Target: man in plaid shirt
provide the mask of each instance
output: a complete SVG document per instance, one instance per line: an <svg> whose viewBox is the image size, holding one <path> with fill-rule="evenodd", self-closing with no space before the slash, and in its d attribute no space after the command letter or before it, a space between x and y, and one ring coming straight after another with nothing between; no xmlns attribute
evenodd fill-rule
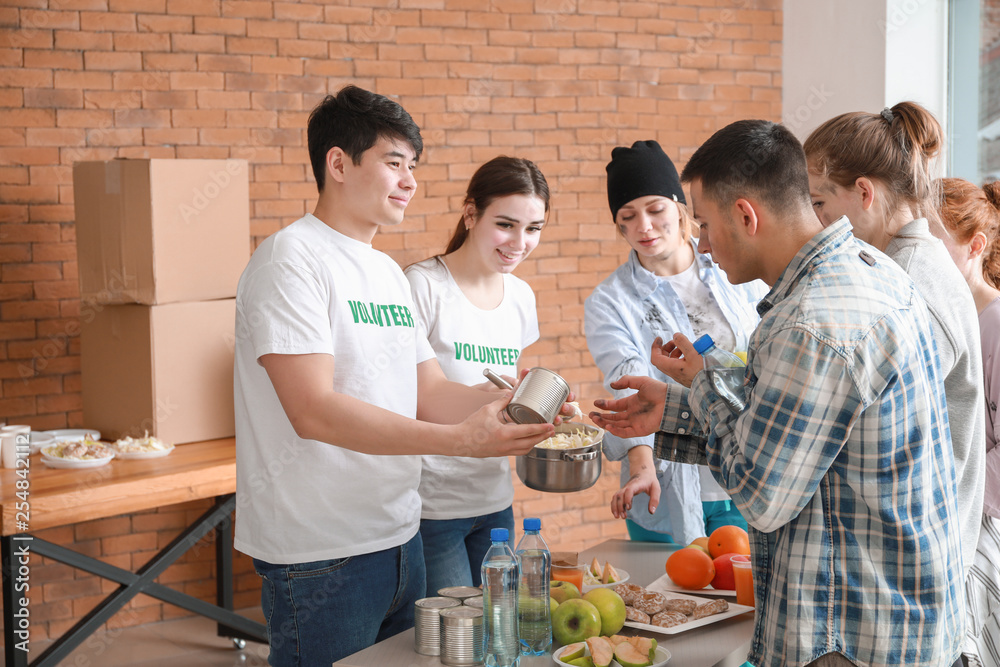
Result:
<svg viewBox="0 0 1000 667"><path fill-rule="evenodd" d="M847 665L943 667L959 659L964 633L963 569L958 528L955 473L942 380L926 308L912 281L891 259L854 237L846 217L824 229L812 211L805 158L797 139L783 126L765 121L739 121L717 132L690 159L681 178L690 185L702 253L710 253L734 284L760 278L772 288L757 307L762 319L750 340L747 369L702 369L704 362L684 335L652 348L653 364L689 388L637 377L622 378L613 387L639 390L624 399L595 401L596 407L617 413L593 416L595 422L621 438L656 432L657 455L676 461L707 464L749 522L757 612L749 661L758 666Z"/></svg>

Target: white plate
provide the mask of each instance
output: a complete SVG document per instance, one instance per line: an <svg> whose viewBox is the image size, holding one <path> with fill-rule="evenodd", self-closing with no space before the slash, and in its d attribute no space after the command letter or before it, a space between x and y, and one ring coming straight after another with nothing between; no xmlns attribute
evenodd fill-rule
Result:
<svg viewBox="0 0 1000 667"><path fill-rule="evenodd" d="M671 657L670 652L659 643L656 648L656 652L655 661L648 667L661 667L667 663ZM565 646L558 649L553 652L553 659L556 664L566 667L575 667L561 660L561 656L565 651L569 647ZM611 663L611 667L622 667L614 658ZM590 651L588 647L585 647L584 656L590 656Z"/></svg>
<svg viewBox="0 0 1000 667"><path fill-rule="evenodd" d="M57 443L66 442L81 441L89 436L93 440L100 440L101 436L100 432L95 429L57 429L41 432L55 437Z"/></svg>
<svg viewBox="0 0 1000 667"><path fill-rule="evenodd" d="M110 463L114 457L110 457L98 459L83 460L65 459L49 457L43 453L41 457L42 462L48 466L53 468L70 469L82 469L100 467Z"/></svg>
<svg viewBox="0 0 1000 667"><path fill-rule="evenodd" d="M736 597L736 591L727 589L716 589L709 585L702 589L694 590L682 588L675 584L669 576L665 574L655 580L652 585L645 587L653 590L651 586L656 585L655 591L664 592L668 591L694 595L707 595L713 597Z"/></svg>
<svg viewBox="0 0 1000 667"><path fill-rule="evenodd" d="M598 588L613 588L619 584L625 583L629 581L630 577L629 573L626 571L621 569L615 568L620 577L620 580L613 583L605 584L590 585L584 584L582 594Z"/></svg>
<svg viewBox="0 0 1000 667"><path fill-rule="evenodd" d="M56 443L56 438L46 432L32 431L29 434L30 453L34 454L45 446Z"/></svg>
<svg viewBox="0 0 1000 667"><path fill-rule="evenodd" d="M128 451L124 452L119 450L113 445L110 446L115 452L115 458L122 459L148 459L164 457L170 454L174 449L174 445L166 449Z"/></svg>
<svg viewBox="0 0 1000 667"><path fill-rule="evenodd" d="M727 611L667 628L654 625L630 621L626 621L624 625L628 627L645 630L650 632L662 634L677 634L749 612L754 612L754 607L727 602L729 607ZM707 602L706 599L678 593L665 589L659 585L660 578L644 588L650 591L660 592L669 599L685 599L692 600L700 604Z"/></svg>

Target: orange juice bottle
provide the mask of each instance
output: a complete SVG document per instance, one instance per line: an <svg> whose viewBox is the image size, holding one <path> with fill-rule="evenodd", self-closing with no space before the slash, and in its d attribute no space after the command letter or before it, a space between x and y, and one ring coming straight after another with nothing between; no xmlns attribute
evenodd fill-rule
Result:
<svg viewBox="0 0 1000 667"><path fill-rule="evenodd" d="M583 592L583 585L584 569L587 565L578 565L574 567L552 565L551 574L552 580L559 581L565 581L574 584L581 593Z"/></svg>

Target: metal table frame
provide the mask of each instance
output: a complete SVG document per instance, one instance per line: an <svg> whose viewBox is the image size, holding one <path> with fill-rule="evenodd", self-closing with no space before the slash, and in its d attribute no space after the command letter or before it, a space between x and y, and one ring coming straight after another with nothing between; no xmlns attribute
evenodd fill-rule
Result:
<svg viewBox="0 0 1000 667"><path fill-rule="evenodd" d="M265 626L233 612L232 557L232 514L235 508L235 494L217 496L214 506L195 521L135 573L120 568L28 534L3 535L0 539L2 561L5 664L9 667L28 667L29 653L18 649L18 619L30 619L30 610L23 604L24 592L18 590L19 550L27 544L30 555L40 555L116 582L121 585L30 663L34 667L54 667L140 592L216 621L218 636L233 638L236 645L241 647L245 639L267 643ZM217 604L212 604L154 582L166 569L214 529L215 533L216 559Z"/></svg>

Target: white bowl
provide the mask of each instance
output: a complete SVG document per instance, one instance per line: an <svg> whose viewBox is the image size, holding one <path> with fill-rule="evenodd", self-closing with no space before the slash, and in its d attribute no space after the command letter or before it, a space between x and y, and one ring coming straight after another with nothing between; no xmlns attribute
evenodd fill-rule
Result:
<svg viewBox="0 0 1000 667"><path fill-rule="evenodd" d="M667 664L671 657L670 652L658 641L655 658L653 663L648 667L661 667ZM565 667L575 667L561 659L561 655L566 652L567 645L553 651L553 658L554 662ZM611 663L611 667L622 667L614 658ZM589 647L585 647L584 656L590 656Z"/></svg>
<svg viewBox="0 0 1000 667"><path fill-rule="evenodd" d="M585 593L598 588L611 588L611 589L620 584L626 583L631 579L629 574L626 570L615 568L620 577L620 580L615 582L606 584L600 583L591 585L591 584L584 583L581 593Z"/></svg>

